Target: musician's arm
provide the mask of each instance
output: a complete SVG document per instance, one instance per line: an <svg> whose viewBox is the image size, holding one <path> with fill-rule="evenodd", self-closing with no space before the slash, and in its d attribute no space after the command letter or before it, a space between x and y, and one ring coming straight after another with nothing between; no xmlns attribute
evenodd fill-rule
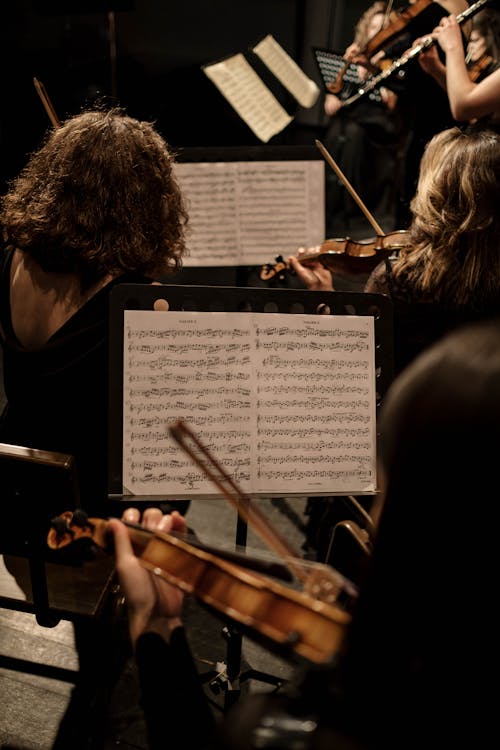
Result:
<svg viewBox="0 0 500 750"><path fill-rule="evenodd" d="M460 122L487 115L500 109L500 69L488 76L479 83L472 82L467 71L464 48L460 28L454 17L450 16L442 20L440 25L433 34L446 56L446 86L451 110L454 118Z"/></svg>
<svg viewBox="0 0 500 750"><path fill-rule="evenodd" d="M366 281L363 291L368 293L383 294L390 296L390 292L388 280L388 266L389 260L383 261L375 267Z"/></svg>
<svg viewBox="0 0 500 750"><path fill-rule="evenodd" d="M329 93L325 95L324 105L324 109L325 113L329 116L333 116L342 108L342 103L340 98L334 94Z"/></svg>
<svg viewBox="0 0 500 750"><path fill-rule="evenodd" d="M422 51L418 58L419 66L436 81L443 90L447 91L446 78L446 67L439 57L436 45L434 45Z"/></svg>
<svg viewBox="0 0 500 750"><path fill-rule="evenodd" d="M451 67L447 72L447 86L451 109L454 117L460 121L471 120L475 118L479 118L500 110L500 69L496 70L484 79L478 83L474 83L469 80L466 88L464 84L462 75L457 76Z"/></svg>
<svg viewBox="0 0 500 750"><path fill-rule="evenodd" d="M301 252L307 253L309 249L299 249L298 256L289 256L288 261L289 267L295 272L297 276L302 282L307 289L315 291L334 291L333 282L333 278L331 272L318 261L310 261L307 266L303 265L300 261Z"/></svg>

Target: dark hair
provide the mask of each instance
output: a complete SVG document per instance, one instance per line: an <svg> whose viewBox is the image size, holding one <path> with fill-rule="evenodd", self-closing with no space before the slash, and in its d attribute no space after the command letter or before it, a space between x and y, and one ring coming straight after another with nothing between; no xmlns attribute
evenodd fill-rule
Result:
<svg viewBox="0 0 500 750"><path fill-rule="evenodd" d="M500 13L495 7L486 7L485 9L476 14L473 18L473 29L477 31L485 40L486 44L486 51L497 63L499 59L500 37L500 31L499 27L500 21Z"/></svg>
<svg viewBox="0 0 500 750"><path fill-rule="evenodd" d="M487 686L498 665L496 594L498 555L499 504L497 467L500 459L500 320L495 319L458 329L422 354L397 378L386 395L380 414L380 461L388 481L373 552L347 637L343 673L349 704L357 707L371 733L388 737L406 727L405 747L422 746L422 740L432 735L431 746L439 746L438 738L448 737L450 747L467 728L477 732L487 725ZM471 711L472 705L483 706L479 713Z"/></svg>
<svg viewBox="0 0 500 750"><path fill-rule="evenodd" d="M174 158L166 143L151 123L138 121L116 108L107 111L87 111L73 117L48 133L44 143L31 157L2 200L0 216L6 243L30 255L45 271L80 274L84 289L107 275L135 272L154 277L179 268L185 251L185 233L188 217L181 191L174 173Z"/></svg>

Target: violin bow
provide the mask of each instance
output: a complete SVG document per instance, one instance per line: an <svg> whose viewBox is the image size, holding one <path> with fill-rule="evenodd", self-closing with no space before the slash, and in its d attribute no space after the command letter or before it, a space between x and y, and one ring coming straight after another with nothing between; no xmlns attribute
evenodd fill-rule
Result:
<svg viewBox="0 0 500 750"><path fill-rule="evenodd" d="M57 115L50 99L46 91L44 84L35 77L34 76L33 80L35 88L43 105L48 116L51 122L54 127L60 127L61 123L57 116Z"/></svg>
<svg viewBox="0 0 500 750"><path fill-rule="evenodd" d="M332 168L337 176L342 182L366 217L378 236L384 236L385 233L366 206L351 184L345 176L340 168L336 163L331 155L322 143L316 139L315 144L320 151L323 157Z"/></svg>
<svg viewBox="0 0 500 750"><path fill-rule="evenodd" d="M256 531L268 546L284 559L290 569L304 584L308 580L308 574L300 564L294 565L294 559L302 561L300 557L290 546L284 538L271 526L270 522L255 504L252 504L251 499L237 484L212 455L192 430L181 419L169 427L169 433L202 471L216 486L235 508L244 521Z"/></svg>
<svg viewBox="0 0 500 750"><path fill-rule="evenodd" d="M388 25L391 13L392 13L393 5L393 0L388 0L386 7L384 11L384 15L383 22L381 28L383 29Z"/></svg>

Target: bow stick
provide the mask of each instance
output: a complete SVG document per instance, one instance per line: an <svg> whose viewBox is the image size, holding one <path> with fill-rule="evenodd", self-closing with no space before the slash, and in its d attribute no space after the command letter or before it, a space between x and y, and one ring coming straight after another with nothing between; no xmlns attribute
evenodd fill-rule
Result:
<svg viewBox="0 0 500 750"><path fill-rule="evenodd" d="M42 82L35 77L34 76L33 80L35 88L41 100L47 114L51 122L54 127L60 127L61 123L57 116L56 112Z"/></svg>
<svg viewBox="0 0 500 750"><path fill-rule="evenodd" d="M347 189L375 231L378 236L383 236L386 234L377 222L353 187L347 179L326 148L317 138L314 142L326 161L333 169L337 176Z"/></svg>
<svg viewBox="0 0 500 750"><path fill-rule="evenodd" d="M232 478L210 453L197 436L181 419L169 427L170 434L202 471L218 488L234 507L245 522L251 525L271 549L287 561L290 568L300 580L305 581L307 577L302 566L293 564L297 555L284 538L280 536L276 530L272 529L268 521L256 505L252 504L249 496L245 494ZM193 443L197 451L188 442Z"/></svg>
<svg viewBox="0 0 500 750"><path fill-rule="evenodd" d="M198 437L180 418L175 424L169 426L169 433L207 477L212 481L231 504L236 508L237 512L246 523L252 526L270 548L280 555L290 570L304 585L309 594L324 601L336 602L341 591L349 597L357 598L357 590L354 584L337 571L327 565L319 563L304 565L304 561L271 524L269 520L223 468Z"/></svg>

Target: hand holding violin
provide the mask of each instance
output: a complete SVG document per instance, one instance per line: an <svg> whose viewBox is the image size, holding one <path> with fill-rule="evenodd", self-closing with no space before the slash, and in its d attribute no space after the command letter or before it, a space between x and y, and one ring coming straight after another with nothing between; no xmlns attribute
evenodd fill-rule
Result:
<svg viewBox="0 0 500 750"><path fill-rule="evenodd" d="M300 248L296 256L289 256L288 261L289 266L303 283L307 289L314 291L334 291L332 273L318 260L309 262L307 266L303 265L300 260L302 254L314 252L314 248Z"/></svg>
<svg viewBox="0 0 500 750"><path fill-rule="evenodd" d="M153 574L142 565L134 552L129 532L126 526L117 519L110 519L107 527L113 534L117 574L127 602L130 634L134 648L139 636L144 632L157 632L168 641L172 631L182 624L181 617L184 594L181 589L169 583L163 578ZM144 511L142 525L150 531L173 532L182 533L186 531L186 521L177 511L164 516L159 508L149 508ZM129 508L123 512L123 521L136 524L140 521L139 509Z"/></svg>

